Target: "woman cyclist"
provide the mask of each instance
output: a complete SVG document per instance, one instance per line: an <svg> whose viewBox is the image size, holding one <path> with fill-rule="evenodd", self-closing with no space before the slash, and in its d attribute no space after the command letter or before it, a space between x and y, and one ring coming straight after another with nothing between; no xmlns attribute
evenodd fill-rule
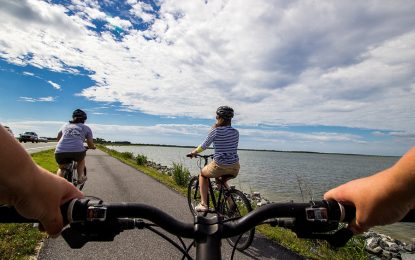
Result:
<svg viewBox="0 0 415 260"><path fill-rule="evenodd" d="M204 142L191 152L188 156L193 157L197 154L205 150L213 143L214 148L215 150L213 160L201 170L201 174L199 176L199 181L201 197L201 202L195 208L196 211L202 212L208 210L207 200L208 186L208 182L207 178L215 178L217 179L226 174L227 178L222 180L227 187L226 181L237 176L240 168L237 151L239 139L239 132L231 126L231 121L234 115L234 110L227 106L220 106L216 112L216 121L209 133Z"/></svg>
<svg viewBox="0 0 415 260"><path fill-rule="evenodd" d="M63 178L62 169L64 168L65 164L69 163L74 159L77 163L78 181L83 184L86 180L86 176L84 176L85 162L86 150L84 146L85 139L89 149L95 149L95 146L93 142L93 137L91 129L86 125L84 124L87 118L87 114L80 109L76 109L72 116L73 120L63 126L58 133L57 137L58 141L55 152L55 157L56 161L59 165L59 168L57 174Z"/></svg>

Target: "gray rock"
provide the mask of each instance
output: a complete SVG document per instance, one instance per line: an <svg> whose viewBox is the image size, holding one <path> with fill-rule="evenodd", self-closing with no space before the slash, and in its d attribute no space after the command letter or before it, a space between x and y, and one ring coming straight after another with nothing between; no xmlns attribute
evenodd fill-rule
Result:
<svg viewBox="0 0 415 260"><path fill-rule="evenodd" d="M368 247L367 245L366 249L369 253L377 255L382 253L383 251L384 250L380 247L379 246L375 247Z"/></svg>
<svg viewBox="0 0 415 260"><path fill-rule="evenodd" d="M414 243L404 246L404 249L408 252L414 253L415 251L415 243Z"/></svg>
<svg viewBox="0 0 415 260"><path fill-rule="evenodd" d="M404 260L415 260L415 254L412 254L404 253L402 254L401 255L401 259Z"/></svg>

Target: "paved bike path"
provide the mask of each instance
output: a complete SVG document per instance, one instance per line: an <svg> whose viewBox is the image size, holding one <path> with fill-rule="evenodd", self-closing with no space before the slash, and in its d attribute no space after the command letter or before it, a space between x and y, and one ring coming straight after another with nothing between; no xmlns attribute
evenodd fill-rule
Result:
<svg viewBox="0 0 415 260"><path fill-rule="evenodd" d="M184 222L191 222L193 219L188 207L186 198L146 175L99 150L88 150L87 155L88 180L83 190L85 195L96 196L107 202L138 202L148 204L159 208ZM38 259L160 259L182 259L182 254L170 244L150 231L137 229L122 232L111 242L90 242L80 249L71 249L61 237L54 239L46 239L39 253ZM242 253L237 251L233 259L303 259L256 234L253 245ZM230 259L231 249L226 240L222 240L222 259ZM195 248L191 248L190 254L195 257ZM187 240L187 245L191 242Z"/></svg>

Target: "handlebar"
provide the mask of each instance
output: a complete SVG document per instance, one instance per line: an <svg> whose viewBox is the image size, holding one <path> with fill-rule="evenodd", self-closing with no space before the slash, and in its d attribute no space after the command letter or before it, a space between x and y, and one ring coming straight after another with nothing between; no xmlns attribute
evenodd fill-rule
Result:
<svg viewBox="0 0 415 260"><path fill-rule="evenodd" d="M170 233L185 238L199 238L207 235L205 228L214 225L221 225L220 238L232 237L245 232L261 224L269 224L273 226L280 226L291 229L299 238L310 238L325 239L334 246L342 246L354 235L347 229L338 229L339 222L348 222L355 217L355 207L342 205L334 201L312 201L308 203L272 203L258 208L241 218L234 221L225 221L219 216L208 217L200 216L195 217L194 223L185 223L178 220L158 208L149 205L138 203L108 203L95 199L75 199L65 204L61 208L65 223L69 223L70 227L64 230L62 234L69 245L74 248L78 248L89 241L110 241L123 230L144 227L142 219L148 220ZM24 218L17 213L14 208L6 206L0 206L0 223L31 223L37 221ZM415 222L415 210L412 211L400 221L405 222Z"/></svg>
<svg viewBox="0 0 415 260"><path fill-rule="evenodd" d="M214 154L210 154L206 155L196 154L189 153L185 156L191 158L202 158L206 160L210 158L213 158Z"/></svg>
<svg viewBox="0 0 415 260"><path fill-rule="evenodd" d="M196 259L205 259L207 253L215 259L220 258L221 239L236 236L244 233L258 225L267 224L291 229L300 238L322 239L326 240L334 247L343 247L354 234L347 228L339 228L339 222L350 222L355 216L355 207L343 205L333 200L311 201L307 203L271 203L258 208L239 219L225 220L220 215L206 216L195 216L194 223L184 223L165 212L155 207L140 203L106 203L96 198L85 198L83 199L75 199L63 205L61 211L65 222L71 225L62 231L62 236L71 248L81 248L89 241L113 241L116 235L125 230L150 228L155 224L170 233L179 237L195 239L196 247ZM26 219L19 215L14 208L2 205L0 209L0 223L33 223L37 220ZM400 222L415 222L415 210L411 210ZM177 246L164 235L157 233L176 246L183 254L188 256L188 250ZM146 223L143 219L148 220L152 223Z"/></svg>

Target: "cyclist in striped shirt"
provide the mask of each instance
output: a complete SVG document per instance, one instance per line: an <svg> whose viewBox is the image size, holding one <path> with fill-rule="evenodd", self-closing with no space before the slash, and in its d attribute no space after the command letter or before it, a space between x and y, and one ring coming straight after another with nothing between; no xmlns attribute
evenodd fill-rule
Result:
<svg viewBox="0 0 415 260"><path fill-rule="evenodd" d="M199 176L199 181L201 197L201 203L195 207L195 210L203 212L208 210L207 202L208 184L207 178L219 178L226 175L225 184L226 185L226 181L237 176L240 168L237 151L239 139L239 132L231 126L231 121L234 115L234 110L227 106L220 106L216 112L216 122L210 131L204 142L191 152L189 155L193 156L205 150L213 143L214 148L215 150L213 160L201 170L201 174Z"/></svg>

